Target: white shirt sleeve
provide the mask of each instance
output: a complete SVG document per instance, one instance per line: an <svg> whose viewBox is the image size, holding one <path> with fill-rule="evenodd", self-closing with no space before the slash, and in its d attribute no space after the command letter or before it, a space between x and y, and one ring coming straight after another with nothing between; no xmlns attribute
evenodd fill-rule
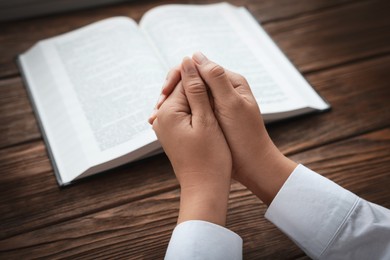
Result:
<svg viewBox="0 0 390 260"><path fill-rule="evenodd" d="M242 238L235 233L221 226L209 222L197 220L193 220L189 221L183 222L176 226L172 234L165 257L166 260L181 260L179 259L191 260L195 259L200 260L210 259L217 260L238 260L242 259Z"/></svg>
<svg viewBox="0 0 390 260"><path fill-rule="evenodd" d="M272 222L288 236L313 259L390 259L390 210L364 200L324 177L299 164L290 176L276 196L264 216Z"/></svg>

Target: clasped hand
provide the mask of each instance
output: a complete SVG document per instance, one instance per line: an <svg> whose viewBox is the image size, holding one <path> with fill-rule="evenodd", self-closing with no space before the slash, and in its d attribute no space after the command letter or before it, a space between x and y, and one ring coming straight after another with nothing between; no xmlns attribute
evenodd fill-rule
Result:
<svg viewBox="0 0 390 260"><path fill-rule="evenodd" d="M265 202L268 206L296 165L280 153L269 137L263 122L258 105L245 78L238 74L229 71L209 60L201 53L195 53L192 59L184 58L182 64L169 72L160 97L155 109L149 120L172 165L181 187L180 209L178 223L188 220L203 220L225 226L228 199L231 176L239 181Z"/></svg>

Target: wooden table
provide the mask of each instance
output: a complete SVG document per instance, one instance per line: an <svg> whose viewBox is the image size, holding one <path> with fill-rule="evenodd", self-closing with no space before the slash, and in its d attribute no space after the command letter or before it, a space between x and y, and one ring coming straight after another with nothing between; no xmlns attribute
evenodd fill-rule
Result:
<svg viewBox="0 0 390 260"><path fill-rule="evenodd" d="M173 2L192 3L206 3L215 1L161 1L143 1L14 22L0 23L0 245L0 259L61 258L83 259L108 258L158 259L163 257L178 214L179 200L179 188L166 155L160 155L110 171L61 190L57 185L47 153L14 58L40 39L50 37L108 17L123 15L139 20L143 13L154 6ZM245 5L262 24L266 30L317 91L331 103L332 110L326 113L306 116L268 126L271 137L285 154L329 178L367 200L390 208L390 32L389 1L315 0L236 0L230 2L237 5ZM264 217L266 206L240 184L233 182L229 204L227 227L236 232L244 239L244 259L306 258L305 254Z"/></svg>

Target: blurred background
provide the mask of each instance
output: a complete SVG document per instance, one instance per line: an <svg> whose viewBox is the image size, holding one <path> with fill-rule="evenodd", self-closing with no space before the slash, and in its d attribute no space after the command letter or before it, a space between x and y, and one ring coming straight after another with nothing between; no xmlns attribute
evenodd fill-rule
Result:
<svg viewBox="0 0 390 260"><path fill-rule="evenodd" d="M42 15L62 12L75 10L98 6L112 3L125 2L129 2L132 0L11 0L0 0L0 21L17 20L15 19L27 18Z"/></svg>

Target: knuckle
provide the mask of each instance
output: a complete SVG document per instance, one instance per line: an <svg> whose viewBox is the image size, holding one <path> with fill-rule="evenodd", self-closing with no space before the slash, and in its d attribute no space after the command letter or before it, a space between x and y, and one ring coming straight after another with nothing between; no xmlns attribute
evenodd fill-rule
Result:
<svg viewBox="0 0 390 260"><path fill-rule="evenodd" d="M168 80L175 77L177 75L175 74L180 74L180 70L178 66L171 68L167 74L166 73L166 78L164 79Z"/></svg>
<svg viewBox="0 0 390 260"><path fill-rule="evenodd" d="M230 72L229 75L230 81L231 79L232 84L235 88L241 86L249 86L249 85L246 78L240 74L232 72Z"/></svg>
<svg viewBox="0 0 390 260"><path fill-rule="evenodd" d="M243 85L248 85L247 79L243 76L240 74L238 74L238 81Z"/></svg>
<svg viewBox="0 0 390 260"><path fill-rule="evenodd" d="M209 66L208 71L211 77L216 78L217 78L221 77L225 75L225 69L221 66L217 64L213 63L212 62Z"/></svg>
<svg viewBox="0 0 390 260"><path fill-rule="evenodd" d="M206 89L204 85L200 80L192 79L187 82L187 87L186 89L187 93L195 95L199 94L203 94L206 90Z"/></svg>
<svg viewBox="0 0 390 260"><path fill-rule="evenodd" d="M175 67L171 69L169 73L170 75L179 74L180 72L180 71L179 67Z"/></svg>

